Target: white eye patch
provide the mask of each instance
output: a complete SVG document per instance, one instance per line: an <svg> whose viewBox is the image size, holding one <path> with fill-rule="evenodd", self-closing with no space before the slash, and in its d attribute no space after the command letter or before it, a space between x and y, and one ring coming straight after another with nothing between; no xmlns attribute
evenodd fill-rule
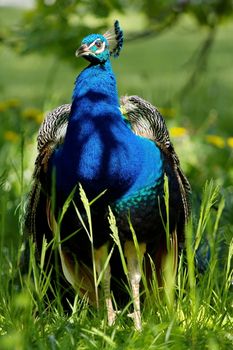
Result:
<svg viewBox="0 0 233 350"><path fill-rule="evenodd" d="M105 50L105 46L106 46L105 42L102 42L98 37L94 42L89 45L89 49L94 46L95 46L95 45L97 41L101 42L101 47L95 51L95 54L99 54L103 52Z"/></svg>

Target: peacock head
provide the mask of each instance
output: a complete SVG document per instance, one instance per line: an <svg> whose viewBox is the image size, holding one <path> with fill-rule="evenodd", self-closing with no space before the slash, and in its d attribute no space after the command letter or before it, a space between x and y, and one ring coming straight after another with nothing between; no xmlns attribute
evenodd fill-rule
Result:
<svg viewBox="0 0 233 350"><path fill-rule="evenodd" d="M83 57L89 61L95 64L104 63L112 56L117 57L122 49L123 41L123 33L119 26L119 22L115 20L114 27L102 35L100 34L91 34L86 37L82 40L81 46L79 48L76 52L76 57Z"/></svg>

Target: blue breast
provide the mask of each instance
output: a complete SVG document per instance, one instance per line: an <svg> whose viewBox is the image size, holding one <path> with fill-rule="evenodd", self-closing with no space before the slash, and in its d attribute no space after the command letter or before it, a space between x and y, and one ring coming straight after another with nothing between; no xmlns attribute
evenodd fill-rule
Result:
<svg viewBox="0 0 233 350"><path fill-rule="evenodd" d="M74 91L72 108L64 144L56 150L50 160L50 171L54 166L56 173L56 185L58 192L67 197L75 185L80 182L90 199L94 197L106 189L111 200L130 196L140 189L160 181L163 175L163 160L160 151L153 142L134 134L125 122L120 112L115 78L109 61L104 65L91 65L82 72L77 78Z"/></svg>

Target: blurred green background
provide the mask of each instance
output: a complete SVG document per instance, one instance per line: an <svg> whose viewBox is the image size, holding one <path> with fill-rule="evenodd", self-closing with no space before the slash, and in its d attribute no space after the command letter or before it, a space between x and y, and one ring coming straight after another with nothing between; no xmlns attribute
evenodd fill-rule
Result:
<svg viewBox="0 0 233 350"><path fill-rule="evenodd" d="M0 213L1 243L7 249L14 249L17 245L23 208L22 204L29 189L36 152L36 134L46 112L63 103L71 102L73 85L76 75L86 66L86 62L76 58L74 53L84 35L97 31L104 32L118 18L124 31L125 37L124 47L119 58L112 61L118 84L119 95L137 94L150 101L159 108L165 118L184 169L193 187L194 201L198 203L203 185L207 179L213 178L220 186L227 203L224 216L229 228L228 235L232 234L232 220L231 216L233 191L232 183L233 177L233 125L232 121L233 105L233 67L232 63L233 47L232 1L178 1L120 0L108 1L38 0L31 3L29 8L22 7L24 2L18 0L18 6L0 6L0 109L1 117L0 140L0 172L1 180Z"/></svg>
<svg viewBox="0 0 233 350"><path fill-rule="evenodd" d="M6 350L45 349L100 349L207 349L212 350L229 349L232 342L232 278L231 269L233 226L233 66L232 62L233 50L233 0L13 0L0 0L0 267L0 349ZM211 254L209 266L195 281L192 262L179 270L174 306L156 298L152 308L143 310L144 328L142 335L133 331L123 316L115 327L105 328L101 313L97 314L76 299L71 319L60 308L50 309L42 303L44 286L44 271L38 275L32 249L29 272L20 282L16 280L22 235L22 225L26 198L30 188L36 152L36 137L41 123L47 112L61 104L71 102L72 91L75 78L88 62L76 58L74 54L84 36L93 32L105 32L118 18L124 31L125 42L120 57L112 61L118 84L119 96L137 94L148 100L158 107L165 119L183 168L193 188L193 235L203 233L199 256L203 265L208 264L209 246ZM220 187L220 196L211 181L204 199L206 211L201 203L204 184L211 179ZM191 235L187 247L197 255L191 243Z"/></svg>

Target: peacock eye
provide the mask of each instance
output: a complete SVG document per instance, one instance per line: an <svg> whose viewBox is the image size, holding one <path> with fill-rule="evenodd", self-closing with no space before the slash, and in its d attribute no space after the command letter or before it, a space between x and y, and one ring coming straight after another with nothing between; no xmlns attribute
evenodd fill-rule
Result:
<svg viewBox="0 0 233 350"><path fill-rule="evenodd" d="M99 40L98 39L95 43L95 45L98 49L99 48L102 46L102 42Z"/></svg>

